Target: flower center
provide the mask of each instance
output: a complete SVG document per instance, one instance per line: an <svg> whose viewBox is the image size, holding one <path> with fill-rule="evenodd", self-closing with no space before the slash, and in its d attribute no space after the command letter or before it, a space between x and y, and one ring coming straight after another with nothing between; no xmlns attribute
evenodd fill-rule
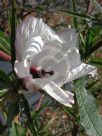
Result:
<svg viewBox="0 0 102 136"><path fill-rule="evenodd" d="M42 69L38 70L36 68L32 67L30 69L30 73L32 74L33 78L40 78L45 76L48 75L52 76L54 73L54 71L46 71Z"/></svg>

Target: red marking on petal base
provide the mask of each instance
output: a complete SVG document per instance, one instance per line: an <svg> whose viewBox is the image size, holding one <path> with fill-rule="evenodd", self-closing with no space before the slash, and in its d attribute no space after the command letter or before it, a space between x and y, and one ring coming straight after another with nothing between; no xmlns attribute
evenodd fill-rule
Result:
<svg viewBox="0 0 102 136"><path fill-rule="evenodd" d="M46 71L42 69L38 70L37 69L36 67L31 67L30 70L30 72L33 76L33 78L40 78L46 76L47 74L52 75L54 74L54 71L50 71L46 72Z"/></svg>
<svg viewBox="0 0 102 136"><path fill-rule="evenodd" d="M31 75L32 73L33 78L40 78L39 73L39 72L36 67L31 67L30 70Z"/></svg>
<svg viewBox="0 0 102 136"><path fill-rule="evenodd" d="M7 61L11 61L11 56L6 53L2 51L0 51L0 57Z"/></svg>
<svg viewBox="0 0 102 136"><path fill-rule="evenodd" d="M34 73L38 71L36 67L31 67L30 70L30 72Z"/></svg>

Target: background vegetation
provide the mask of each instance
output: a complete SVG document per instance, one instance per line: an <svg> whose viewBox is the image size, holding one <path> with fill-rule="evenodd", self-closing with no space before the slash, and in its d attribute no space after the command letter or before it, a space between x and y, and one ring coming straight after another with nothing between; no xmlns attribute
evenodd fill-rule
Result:
<svg viewBox="0 0 102 136"><path fill-rule="evenodd" d="M85 136L102 136L102 80L102 28L102 13L101 0L55 0L41 0L35 1L31 0L25 1L27 0L3 0L0 4L0 132L1 136L78 136L76 135ZM15 60L15 48L14 44L15 40L15 31L17 24L27 16L30 15L43 18L44 22L45 22L56 31L65 28L71 27L76 29L79 35L78 38L78 46L80 51L81 59L85 62L94 65L98 68L98 74L97 78L92 78L86 77L76 80L73 87L72 83L68 84L73 92L74 92L76 101L73 107L69 108L59 104L50 98L45 94L41 94L40 98L30 107L29 104L25 96L21 92L22 86L19 80L15 75L13 69L13 64ZM66 88L65 84L62 88Z"/></svg>

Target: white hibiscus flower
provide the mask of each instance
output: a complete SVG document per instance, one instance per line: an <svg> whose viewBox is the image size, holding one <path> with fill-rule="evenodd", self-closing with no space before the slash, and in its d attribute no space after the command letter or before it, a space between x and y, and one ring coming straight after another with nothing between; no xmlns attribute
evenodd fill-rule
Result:
<svg viewBox="0 0 102 136"><path fill-rule="evenodd" d="M77 39L77 35L74 29L66 29L62 31L57 34L48 26L41 20L43 19L38 19L31 16L30 16L20 23L20 24L17 28L15 45L16 49L16 59L14 67L16 73L19 78L23 79L24 82L26 87L29 91L33 91L39 89L41 89L47 93L56 100L61 103L67 106L71 107L74 102L73 94L72 93L68 91L64 91L60 88L63 84L78 78L87 74L95 74L97 69L93 66L85 64L80 60L80 57L79 52L76 46Z"/></svg>

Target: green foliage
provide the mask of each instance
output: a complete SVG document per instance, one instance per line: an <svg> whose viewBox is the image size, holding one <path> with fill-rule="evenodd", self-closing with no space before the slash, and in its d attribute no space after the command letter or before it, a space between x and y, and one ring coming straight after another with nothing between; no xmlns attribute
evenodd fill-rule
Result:
<svg viewBox="0 0 102 136"><path fill-rule="evenodd" d="M0 98L2 98L5 94L6 93L8 92L8 89L0 89Z"/></svg>
<svg viewBox="0 0 102 136"><path fill-rule="evenodd" d="M11 29L11 57L12 61L11 59L12 63L12 67L14 64L14 62L16 58L15 54L16 56L15 51L15 36L16 22L16 6L15 8L16 4L15 0L12 0L12 4L11 15L10 23Z"/></svg>
<svg viewBox="0 0 102 136"><path fill-rule="evenodd" d="M91 57L90 59L90 63L98 67L101 67L102 69L102 58Z"/></svg>
<svg viewBox="0 0 102 136"><path fill-rule="evenodd" d="M43 125L44 120L41 118L41 115L47 107L48 106L48 102L44 103L46 104L42 104L42 105L39 109L34 111L33 109L32 114L32 116L33 124L29 124L29 128L30 128L32 134L36 136L43 135L47 136L49 134L48 129L48 128L52 122L52 118L46 125ZM35 124L37 125L34 125Z"/></svg>
<svg viewBox="0 0 102 136"><path fill-rule="evenodd" d="M0 32L0 50L1 50L10 55L10 42L8 37L1 31Z"/></svg>
<svg viewBox="0 0 102 136"><path fill-rule="evenodd" d="M73 21L71 25L72 25L72 27L76 29L79 34L79 48L81 56L82 59L87 62L95 65L100 68L101 67L102 69L102 58L94 56L93 53L102 46L102 18L101 20L102 12L102 8L100 4L95 0L92 0L95 6L100 12L93 15L94 14L89 14L86 12L83 13L79 12L77 7L78 5L78 1L74 0L72 0L71 10L66 8L64 9L61 8L62 5L60 6L57 1L52 0L52 6L50 6L50 2L47 0L41 4L38 5L34 7L25 4L22 6L17 5L16 1L12 0L12 5L6 9L9 13L8 18L8 20L10 27L11 36L4 34L6 33L0 30L0 50L3 51L12 57L12 65L14 65L15 57L16 56L15 51L15 31L17 23L19 19L19 16L16 11L21 9L25 11L25 10L29 12L34 11L38 12L38 15L43 17L48 15L46 14L50 12L50 9L54 11L56 14L56 12L67 17L71 17ZM0 70L0 108L5 112L7 120L7 124L9 131L9 136L25 136L28 128L30 131L30 135L38 136L42 135L46 136L50 136L49 128L52 122L53 118L53 116L44 126L43 123L45 119L46 121L46 118L43 119L42 116L43 113L48 106L48 103L42 104L40 108L38 110L32 109L29 105L27 100L21 91L22 87L20 82L17 78L13 71L12 74L6 74L4 71ZM75 84L75 88L76 100L79 102L75 104L72 109L66 107L62 107L63 111L67 114L69 118L69 122L71 122L73 127L70 131L71 132L73 136L75 136L74 134L80 133L84 131L81 127L80 124L83 126L86 132L89 136L102 136L102 120L98 112L97 104L96 103L95 99L88 90L85 89L84 85L83 80L79 79ZM92 81L92 83L87 87L93 94L97 93L97 88L99 92L100 91L102 87L100 87L100 84L96 89L95 87L95 83L96 85L97 81ZM14 117L18 115L21 115L24 114L26 119L25 120L23 125L20 125L14 122ZM59 24L58 29L66 26L68 25L63 24ZM79 121L79 113L80 115L80 123ZM56 28L57 26L53 27ZM3 9L2 12L3 14Z"/></svg>
<svg viewBox="0 0 102 136"><path fill-rule="evenodd" d="M77 99L79 106L80 117L80 121L84 128L85 128L86 132L89 136L101 136L102 134L102 119L99 114L98 112L98 108L97 107L96 102L93 96L88 92L87 91L84 87L83 80L78 80L75 85L75 91Z"/></svg>
<svg viewBox="0 0 102 136"><path fill-rule="evenodd" d="M25 128L20 125L16 123L12 123L12 127L11 127L9 136L25 136L26 130Z"/></svg>
<svg viewBox="0 0 102 136"><path fill-rule="evenodd" d="M102 7L96 0L92 0L92 1L98 10L100 10L101 13L102 11Z"/></svg>
<svg viewBox="0 0 102 136"><path fill-rule="evenodd" d="M60 9L62 10L58 10L64 14L68 15L68 14L74 17L79 18L85 20L92 20L93 19L94 21L94 17L92 16L91 16L84 14L79 13L67 10L66 10Z"/></svg>
<svg viewBox="0 0 102 136"><path fill-rule="evenodd" d="M10 85L11 83L11 81L8 75L2 70L0 70L0 79L6 83L6 84Z"/></svg>

